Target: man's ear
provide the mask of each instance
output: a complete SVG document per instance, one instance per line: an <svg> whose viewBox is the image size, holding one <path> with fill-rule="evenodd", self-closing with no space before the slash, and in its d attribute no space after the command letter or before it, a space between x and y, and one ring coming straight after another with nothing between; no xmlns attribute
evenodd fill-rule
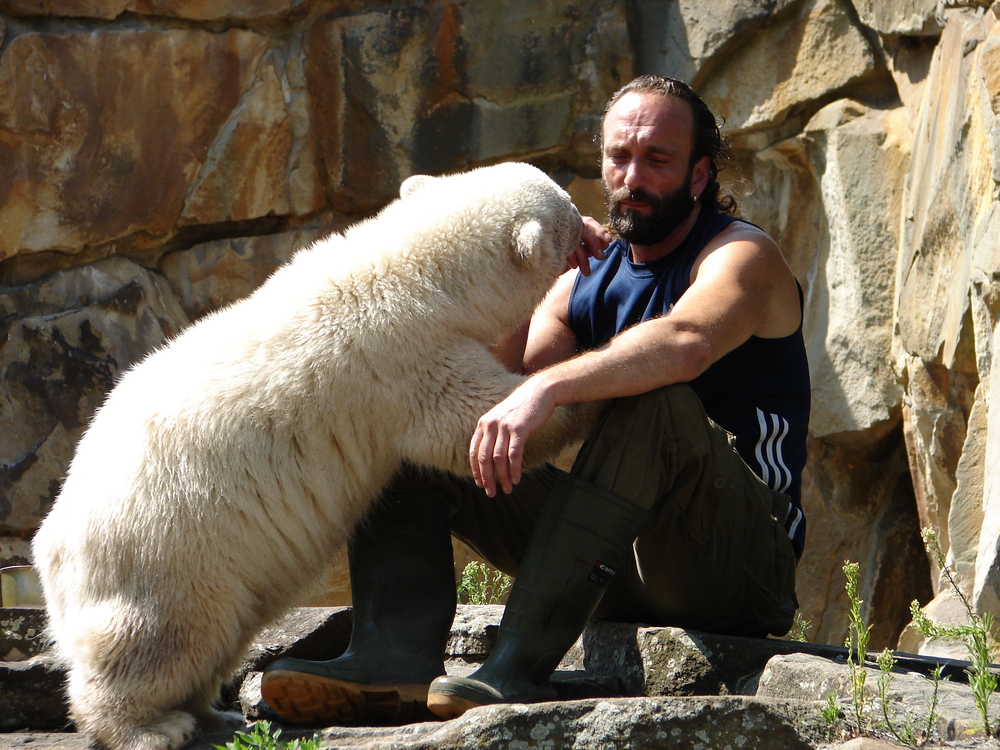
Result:
<svg viewBox="0 0 1000 750"><path fill-rule="evenodd" d="M404 198L408 197L422 188L435 179L433 176L420 174L411 176L404 180L400 187L400 197Z"/></svg>
<svg viewBox="0 0 1000 750"><path fill-rule="evenodd" d="M699 198L709 183L711 162L709 156L702 156L694 165L692 171L691 183L692 195Z"/></svg>
<svg viewBox="0 0 1000 750"><path fill-rule="evenodd" d="M533 266L537 266L540 261L540 255L544 247L543 243L552 241L546 234L540 222L534 218L522 223L516 230L516 235L514 239L515 249L517 255Z"/></svg>

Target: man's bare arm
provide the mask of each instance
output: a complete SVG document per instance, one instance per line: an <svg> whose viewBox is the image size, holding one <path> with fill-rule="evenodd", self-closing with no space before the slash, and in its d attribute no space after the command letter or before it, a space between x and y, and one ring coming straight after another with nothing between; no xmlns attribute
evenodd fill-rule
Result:
<svg viewBox="0 0 1000 750"><path fill-rule="evenodd" d="M764 234L751 229L735 228L720 234L719 242L706 248L693 271L693 283L669 315L641 323L620 334L605 346L541 369L481 419L470 446L470 460L476 481L492 497L498 484L505 493L519 480L525 439L546 421L558 405L635 395L669 384L691 381L716 361L754 335L773 337L793 333L799 323L798 291L792 276L773 242Z"/></svg>
<svg viewBox="0 0 1000 750"><path fill-rule="evenodd" d="M521 328L496 342L490 350L493 355L508 371L519 374L524 372L524 356L529 333L530 319Z"/></svg>
<svg viewBox="0 0 1000 750"><path fill-rule="evenodd" d="M589 275L589 257L603 259L603 253L613 237L606 228L591 217L584 216L581 245L567 258L567 272L560 277L528 322L522 328L499 340L491 349L494 356L511 372L530 374L543 367L565 359L576 353L576 341L568 326L565 312L577 268L583 275ZM566 301L561 303L556 297L563 295Z"/></svg>
<svg viewBox="0 0 1000 750"><path fill-rule="evenodd" d="M578 343L568 321L568 303L573 286L578 276L577 271L568 271L560 277L536 310L530 322L523 359L523 373L532 374L552 365L566 360L576 355L578 351Z"/></svg>

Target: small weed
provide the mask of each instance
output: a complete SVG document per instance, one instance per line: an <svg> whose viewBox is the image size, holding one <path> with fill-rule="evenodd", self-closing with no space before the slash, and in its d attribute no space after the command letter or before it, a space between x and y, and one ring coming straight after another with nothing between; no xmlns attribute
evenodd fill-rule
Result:
<svg viewBox="0 0 1000 750"><path fill-rule="evenodd" d="M998 646L995 634L995 621L992 613L977 614L956 581L941 549L934 529L924 528L922 535L927 550L934 558L949 585L959 599L966 611L970 625L940 625L933 622L924 614L916 600L911 603L911 614L914 626L927 638L961 641L965 643L970 657L971 667L966 670L975 705L982 721L982 725L987 736L993 736L997 729L996 720L991 721L989 714L989 700L998 685L998 676L989 669L997 654Z"/></svg>
<svg viewBox="0 0 1000 750"><path fill-rule="evenodd" d="M482 562L474 561L466 565L461 575L457 591L458 601L462 603L474 604L478 605L499 603L511 585L512 580L510 576L490 568Z"/></svg>
<svg viewBox="0 0 1000 750"><path fill-rule="evenodd" d="M899 741L905 745L916 746L919 742L908 719L901 727L897 727L890 713L889 707L890 703L889 690L893 677L892 671L895 666L896 661L890 649L886 647L878 656L876 662L880 671L877 683L877 690L884 727L888 731Z"/></svg>
<svg viewBox="0 0 1000 750"><path fill-rule="evenodd" d="M214 745L215 750L319 750L319 741L316 736L306 739L300 738L288 741L279 740L282 729L271 729L270 722L263 720L256 723L249 732L235 732L233 740L224 745Z"/></svg>
<svg viewBox="0 0 1000 750"><path fill-rule="evenodd" d="M944 665L938 664L931 673L931 678L933 682L933 692L930 700L927 705L929 710L927 721L924 732L925 737L929 739L937 724L939 716L937 712L938 703L940 692L940 685L943 680L947 680L950 678L942 676Z"/></svg>
<svg viewBox="0 0 1000 750"><path fill-rule="evenodd" d="M868 702L865 695L867 647L870 637L871 625L866 625L862 613L862 601L859 597L858 589L859 577L859 564L846 561L843 568L846 580L846 592L850 602L848 635L845 641L851 688L851 703L854 715L856 731L860 734L865 732L867 723L865 716Z"/></svg>
<svg viewBox="0 0 1000 750"><path fill-rule="evenodd" d="M942 666L938 665L932 673L933 691L928 703L930 709L926 728L919 738L908 719L902 726L897 726L891 714L889 693L896 661L891 650L886 647L875 660L879 673L876 688L876 697L868 698L865 691L867 674L865 668L871 625L866 625L862 612L862 601L859 596L859 564L845 561L844 570L846 581L845 588L850 603L849 618L849 633L845 642L851 689L851 708L853 712L855 732L859 735L873 735L874 729L870 716L875 707L874 703L877 697L882 719L880 728L890 733L901 743L911 746L917 746L926 742L937 722L937 712ZM823 711L824 718L830 724L836 697L831 694Z"/></svg>
<svg viewBox="0 0 1000 750"><path fill-rule="evenodd" d="M828 727L828 738L832 740L842 717L842 713L838 703L836 691L832 691L827 694L826 703L821 710L821 715L826 722Z"/></svg>
<svg viewBox="0 0 1000 750"><path fill-rule="evenodd" d="M792 627L788 635L789 640L797 642L809 642L808 636L808 632L812 627L812 623L804 619L800 612L796 611L793 621Z"/></svg>

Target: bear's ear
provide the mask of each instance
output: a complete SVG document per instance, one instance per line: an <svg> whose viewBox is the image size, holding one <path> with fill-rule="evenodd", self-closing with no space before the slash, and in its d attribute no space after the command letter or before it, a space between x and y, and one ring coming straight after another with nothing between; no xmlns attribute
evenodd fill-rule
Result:
<svg viewBox="0 0 1000 750"><path fill-rule="evenodd" d="M536 267L540 261L540 257L544 247L543 243L551 241L538 220L532 219L527 221L518 228L514 240L516 255Z"/></svg>
<svg viewBox="0 0 1000 750"><path fill-rule="evenodd" d="M404 180L400 187L400 197L405 198L410 196L435 179L432 175L412 175Z"/></svg>

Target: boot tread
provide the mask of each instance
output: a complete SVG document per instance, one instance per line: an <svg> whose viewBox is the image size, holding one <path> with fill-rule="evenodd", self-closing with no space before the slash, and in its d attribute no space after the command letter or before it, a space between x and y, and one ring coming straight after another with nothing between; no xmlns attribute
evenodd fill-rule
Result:
<svg viewBox="0 0 1000 750"><path fill-rule="evenodd" d="M264 701L283 720L297 724L359 726L392 726L436 719L426 706L428 684L362 684L300 672L280 670L267 671L262 677L261 690Z"/></svg>

